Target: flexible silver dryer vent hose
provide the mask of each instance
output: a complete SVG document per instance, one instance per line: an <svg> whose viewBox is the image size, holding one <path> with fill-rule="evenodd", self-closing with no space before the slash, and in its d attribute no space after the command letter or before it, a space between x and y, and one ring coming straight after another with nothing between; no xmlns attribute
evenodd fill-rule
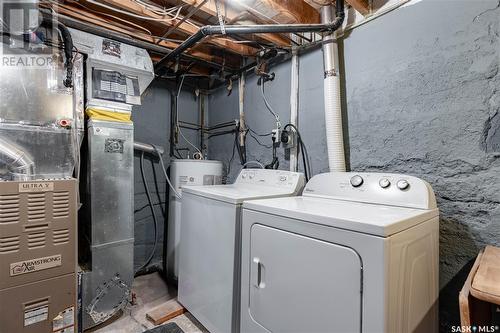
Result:
<svg viewBox="0 0 500 333"><path fill-rule="evenodd" d="M14 144L5 139L0 138L0 164L4 165L8 170L10 175L13 180L29 180L31 176L33 176L35 172L35 164L31 156L25 151L18 147Z"/></svg>

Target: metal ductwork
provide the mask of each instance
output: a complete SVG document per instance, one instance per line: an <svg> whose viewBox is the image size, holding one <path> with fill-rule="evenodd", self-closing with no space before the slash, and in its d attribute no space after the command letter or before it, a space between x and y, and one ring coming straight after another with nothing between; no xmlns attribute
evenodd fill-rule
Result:
<svg viewBox="0 0 500 333"><path fill-rule="evenodd" d="M33 160L31 156L26 152L20 148L15 145L4 139L0 138L0 161L6 168L11 176L12 180L27 180L35 174L35 165Z"/></svg>
<svg viewBox="0 0 500 333"><path fill-rule="evenodd" d="M344 0L338 0L336 3L336 17L332 22L317 24L278 24L256 25L226 25L222 27L218 25L201 27L197 32L187 39L175 49L159 61L155 67L155 73L162 76L166 71L166 66L170 61L175 59L185 51L190 48L203 39L208 36L217 35L241 35L269 33L297 33L314 32L319 33L326 32L333 33L342 25L345 16L344 11Z"/></svg>
<svg viewBox="0 0 500 333"><path fill-rule="evenodd" d="M155 155L163 155L164 153L164 148L160 146L153 145L151 144L134 141L134 150Z"/></svg>

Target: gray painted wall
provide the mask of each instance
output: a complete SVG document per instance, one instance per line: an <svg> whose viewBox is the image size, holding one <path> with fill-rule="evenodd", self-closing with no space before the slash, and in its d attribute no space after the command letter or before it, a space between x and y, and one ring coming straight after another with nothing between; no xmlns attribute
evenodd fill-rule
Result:
<svg viewBox="0 0 500 333"><path fill-rule="evenodd" d="M261 87L257 85L257 77L249 76L246 81L245 100L244 108L246 125L258 134L269 134L276 126L276 121L274 117L266 107L263 101ZM290 106L289 102L290 88L290 76L289 65L285 63L277 66L272 70L276 73L276 80L265 83L265 94L275 113L279 115L282 126L290 121ZM209 125L211 126L232 120L239 119L239 103L237 83L235 81L232 93L229 97L226 89L221 89L209 96ZM272 150L259 145L258 140L261 144L270 146L272 142L270 136L263 137L253 134L255 138L248 136L247 145L247 161L257 161L265 165L272 161ZM208 143L209 158L223 161L227 167L231 158L234 140L232 135L212 137ZM228 180L233 180L241 168L237 152L231 164ZM288 161L284 160L283 151L279 150L280 168L289 169Z"/></svg>
<svg viewBox="0 0 500 333"><path fill-rule="evenodd" d="M163 81L155 81L142 96L142 105L134 108L133 115L135 141L150 143L163 146L166 152L165 162L167 169L169 164L170 117L171 101L169 86ZM136 153L134 166L135 196L135 266L137 270L147 260L153 248L154 240L154 224L152 214L148 202L140 171L140 155ZM167 185L159 161L146 155L145 160L145 175L147 179L159 224L158 235L158 244L151 266L161 267L163 255L163 239L166 214L165 208ZM198 123L198 102L196 96L189 91L182 91L179 100L179 120ZM199 137L196 131L183 129L183 133L193 144L199 144ZM187 147L186 142L181 142L179 147Z"/></svg>
<svg viewBox="0 0 500 333"><path fill-rule="evenodd" d="M430 182L436 193L441 213L440 230L440 253L441 323L443 331L449 331L451 324L458 324L458 294L473 259L481 247L487 244L500 245L500 90L500 77L499 73L500 51L499 30L500 4L499 0L454 1L436 0L423 0L417 4L399 9L353 30L344 39L345 94L347 100L346 131L351 170L397 172L418 176ZM327 163L323 113L322 52L316 51L301 57L300 72L300 130L310 152L314 174L327 171ZM274 123L264 107L253 77L247 81L246 115L249 126L259 132L270 132ZM289 62L273 68L278 78L267 89L271 103L284 119L288 119L290 86ZM228 98L222 89L211 96L209 102L210 124L237 118L238 108L237 90ZM226 136L211 140L209 150L211 158L227 162L230 158L232 141ZM253 139L249 138L249 155L262 161L269 160L270 150L257 146ZM233 162L229 178L233 178L238 168L237 162Z"/></svg>

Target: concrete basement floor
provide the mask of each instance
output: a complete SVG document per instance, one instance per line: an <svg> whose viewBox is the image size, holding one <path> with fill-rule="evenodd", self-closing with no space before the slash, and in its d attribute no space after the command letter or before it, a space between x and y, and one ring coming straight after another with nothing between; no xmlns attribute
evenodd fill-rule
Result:
<svg viewBox="0 0 500 333"><path fill-rule="evenodd" d="M146 319L146 313L152 309L177 296L177 292L176 288L167 285L158 273L141 276L135 279L133 285L133 291L136 296L136 305L128 305L121 315L109 321L107 325L98 327L85 332L100 333L141 333L147 330L155 327L155 325ZM186 313L162 324L173 322L177 324L185 333L209 333L190 313Z"/></svg>

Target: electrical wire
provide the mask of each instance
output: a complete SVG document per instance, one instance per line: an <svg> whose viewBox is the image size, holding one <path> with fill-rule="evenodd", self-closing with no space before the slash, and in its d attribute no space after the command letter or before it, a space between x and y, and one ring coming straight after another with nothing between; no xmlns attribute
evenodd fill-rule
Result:
<svg viewBox="0 0 500 333"><path fill-rule="evenodd" d="M144 8L153 12L156 14L161 15L167 15L172 13L173 12L174 12L180 7L182 8L183 6L175 6L168 9L168 10L164 8L162 9L157 6L150 4L141 0L134 0L134 2L144 7Z"/></svg>
<svg viewBox="0 0 500 333"><path fill-rule="evenodd" d="M265 134L260 134L255 131L249 127L247 125L247 129L254 134L261 137L266 137L271 135L274 133L270 132Z"/></svg>
<svg viewBox="0 0 500 333"><path fill-rule="evenodd" d="M279 168L279 160L277 156L277 147L280 146L276 144L276 139L274 136L272 139L273 142L272 147L272 161L264 167L267 169L275 169L275 170Z"/></svg>
<svg viewBox="0 0 500 333"><path fill-rule="evenodd" d="M79 6L91 12L111 18L129 25L134 26L134 27L144 31L150 35L150 36L155 37L152 32L148 29L138 24L129 21L119 17L100 11L95 10L89 7L84 5L78 1L74 0L70 0L71 3ZM57 1L51 0L48 2L58 4Z"/></svg>
<svg viewBox="0 0 500 333"><path fill-rule="evenodd" d="M249 161L245 163L242 167L242 169L246 168L247 165L252 164L257 164L262 169L266 168L265 167L263 164L258 161L254 160L250 161Z"/></svg>
<svg viewBox="0 0 500 333"><path fill-rule="evenodd" d="M157 246L158 240L158 222L156 214L149 189L145 175L144 170L144 152L142 152L140 159L140 168L142 180L144 185L146 194L151 211L153 219L154 225L154 242L153 249L151 253L146 261L139 269L135 271L135 275L136 275L148 266L151 262L155 254Z"/></svg>
<svg viewBox="0 0 500 333"><path fill-rule="evenodd" d="M301 153L302 155L302 159L306 181L308 181L311 174L311 166L309 157L306 146L302 139L301 135L298 129L295 125L291 124L288 124L284 126L283 130L285 130L289 127L290 127L296 132L300 149L297 153Z"/></svg>
<svg viewBox="0 0 500 333"><path fill-rule="evenodd" d="M279 128L280 120L279 115L275 112L270 104L267 99L264 88L265 83L263 79L261 85L261 91L264 102L266 107L269 111L275 118L278 126Z"/></svg>
<svg viewBox="0 0 500 333"><path fill-rule="evenodd" d="M179 125L179 98L183 84L185 77L185 75L183 75L181 81L179 85L178 91L176 96L177 102L175 103L176 107L176 126L177 130L183 139L200 154L203 155L200 149L190 142L184 135Z"/></svg>
<svg viewBox="0 0 500 333"><path fill-rule="evenodd" d="M249 134L257 143L259 145L265 148L270 149L274 147L271 145L266 145L260 142L252 133L253 132L249 132Z"/></svg>
<svg viewBox="0 0 500 333"><path fill-rule="evenodd" d="M245 138L243 144L244 145L240 145L239 141L238 143L238 138L239 134L241 131L240 124L238 124L238 128L236 133L235 134L235 142L238 153L240 159L240 163L241 165L245 164L247 160L246 145L246 131L245 134Z"/></svg>
<svg viewBox="0 0 500 333"><path fill-rule="evenodd" d="M153 145L155 151L159 158L161 167L165 178L169 186L173 192L175 196L179 199L181 199L182 196L180 194L175 188L171 182L170 178L168 176L163 159L162 155L159 151L157 147Z"/></svg>
<svg viewBox="0 0 500 333"><path fill-rule="evenodd" d="M176 20L179 16L182 7L179 8L176 13L174 17L168 18L156 18L140 15L135 14L131 12L119 9L99 2L94 0L86 0L87 2L116 12L119 13L144 20L154 21L161 22L170 22ZM168 13L167 15L163 15L165 16L169 16Z"/></svg>
<svg viewBox="0 0 500 333"><path fill-rule="evenodd" d="M227 171L226 172L226 179L225 183L227 182L227 178L229 175L231 170L231 166L235 156L235 152L237 144L237 140L234 140L232 148L232 154L230 159L228 163ZM235 136L237 137L237 133Z"/></svg>
<svg viewBox="0 0 500 333"><path fill-rule="evenodd" d="M150 207L149 203L145 205L144 205L141 207L134 210L134 213L136 213L140 212L146 208ZM161 207L167 203L163 201L162 201L160 202L153 203L153 206L159 206Z"/></svg>

